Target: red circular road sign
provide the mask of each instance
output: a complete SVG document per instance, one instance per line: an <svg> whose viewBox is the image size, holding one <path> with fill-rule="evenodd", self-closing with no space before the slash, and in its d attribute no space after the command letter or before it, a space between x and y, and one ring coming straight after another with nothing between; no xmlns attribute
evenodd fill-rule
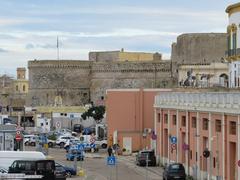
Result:
<svg viewBox="0 0 240 180"><path fill-rule="evenodd" d="M22 139L21 135L20 134L16 134L16 138L15 136L16 141L21 141Z"/></svg>

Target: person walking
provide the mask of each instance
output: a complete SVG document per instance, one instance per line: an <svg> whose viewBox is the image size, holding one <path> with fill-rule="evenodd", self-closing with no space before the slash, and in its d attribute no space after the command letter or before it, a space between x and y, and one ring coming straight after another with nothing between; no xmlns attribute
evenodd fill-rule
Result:
<svg viewBox="0 0 240 180"><path fill-rule="evenodd" d="M107 150L108 152L109 157L112 156L113 150L111 146L109 146Z"/></svg>

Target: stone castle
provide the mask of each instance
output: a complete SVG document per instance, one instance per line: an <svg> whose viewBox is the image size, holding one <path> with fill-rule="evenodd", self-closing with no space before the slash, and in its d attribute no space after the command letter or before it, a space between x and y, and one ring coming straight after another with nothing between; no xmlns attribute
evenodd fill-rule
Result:
<svg viewBox="0 0 240 180"><path fill-rule="evenodd" d="M105 93L107 89L119 88L158 88L173 87L177 86L178 68L180 64L204 64L214 62L220 62L225 56L225 51L227 48L226 34L222 33L201 33L199 34L185 34L181 35L177 38L177 42L172 44L172 52L170 60L162 60L161 53L150 53L126 52L122 49L121 51L95 52L89 52L89 61L77 60L34 60L28 62L29 76L29 91L27 101L27 105L37 106L41 105L45 106L56 105L65 105L69 106L74 105L83 105L90 102L97 104L101 104L105 98Z"/></svg>

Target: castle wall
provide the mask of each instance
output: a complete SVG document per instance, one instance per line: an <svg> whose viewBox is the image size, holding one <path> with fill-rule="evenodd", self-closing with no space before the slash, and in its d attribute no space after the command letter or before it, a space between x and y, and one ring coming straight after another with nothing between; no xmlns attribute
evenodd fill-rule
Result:
<svg viewBox="0 0 240 180"><path fill-rule="evenodd" d="M170 63L169 61L165 62L155 62L153 61L149 62L114 62L106 64L107 63L93 63L92 69L91 88L90 87L91 93L91 99L95 102L102 99L100 97L104 97L107 89L111 89L134 88L154 88L167 87L172 86L171 82Z"/></svg>
<svg viewBox="0 0 240 180"><path fill-rule="evenodd" d="M56 96L61 96L64 103L64 105L81 105L88 102L90 94L89 95L90 78L89 80L90 66L90 61L50 61L29 61L28 65L29 71L29 94L27 102L28 105L54 105Z"/></svg>
<svg viewBox="0 0 240 180"><path fill-rule="evenodd" d="M177 74L176 69L179 64L193 64L202 63L221 62L221 58L225 58L225 52L227 49L227 37L226 33L197 33L193 34L183 34L179 36L178 35L177 42L172 44L172 50L171 57L173 66L172 66L174 75L176 78Z"/></svg>
<svg viewBox="0 0 240 180"><path fill-rule="evenodd" d="M81 105L87 103L91 100L95 103L103 97L104 99L105 95L106 89L113 88L146 88L163 87L168 86L171 78L170 75L170 62L158 62L154 61L148 62L106 62L76 61L60 60L62 61L29 61L28 68L29 66L29 94L27 102L28 105L54 105L55 103L56 96L61 96L63 105Z"/></svg>

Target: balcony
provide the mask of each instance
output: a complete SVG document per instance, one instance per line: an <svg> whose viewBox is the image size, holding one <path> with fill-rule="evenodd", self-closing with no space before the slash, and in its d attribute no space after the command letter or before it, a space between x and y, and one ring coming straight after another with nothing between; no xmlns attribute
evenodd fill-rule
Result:
<svg viewBox="0 0 240 180"><path fill-rule="evenodd" d="M201 92L198 93L194 92L162 92L161 94L156 96L155 99L155 107L166 108L176 109L189 110L199 110L209 112L207 111L222 112L226 112L235 114L235 113L239 114L240 102L240 93L234 92Z"/></svg>
<svg viewBox="0 0 240 180"><path fill-rule="evenodd" d="M228 57L240 55L240 48L236 48L238 49L230 49L226 51L225 52L225 56Z"/></svg>

